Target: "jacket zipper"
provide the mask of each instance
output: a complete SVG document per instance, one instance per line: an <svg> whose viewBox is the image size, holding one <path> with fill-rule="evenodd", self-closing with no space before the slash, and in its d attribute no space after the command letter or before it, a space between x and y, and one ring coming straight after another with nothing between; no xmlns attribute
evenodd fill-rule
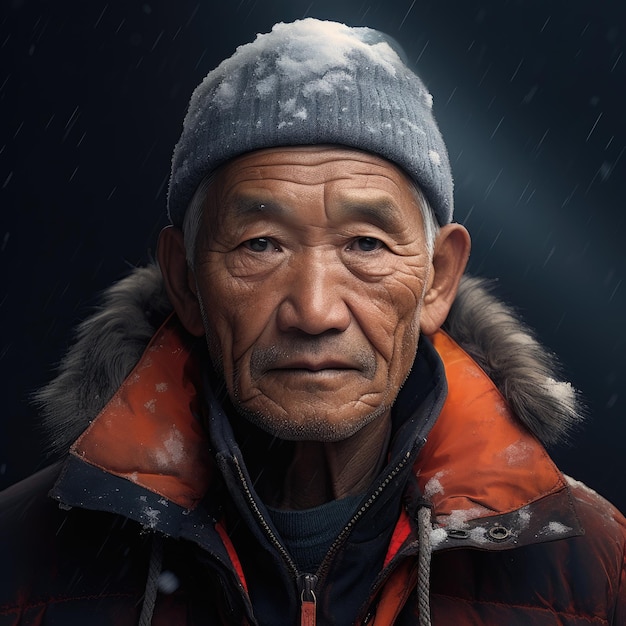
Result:
<svg viewBox="0 0 626 626"><path fill-rule="evenodd" d="M242 485L247 500L253 514L273 546L276 548L283 558L297 584L300 591L300 620L301 626L315 626L316 622L316 602L315 589L317 581L317 576L307 573L301 574L298 570L297 566L289 554L284 548L270 527L261 513L253 497L237 458L233 457L239 479Z"/></svg>
<svg viewBox="0 0 626 626"><path fill-rule="evenodd" d="M300 600L301 604L301 613L300 626L316 626L316 602L315 589L318 579L316 575L308 574L302 574L299 579L299 586L301 590Z"/></svg>
<svg viewBox="0 0 626 626"><path fill-rule="evenodd" d="M350 520L335 540L324 558L317 572L317 576L318 580L322 580L326 575L333 557L338 552L347 536L358 521L375 502L390 482L399 474L409 461L412 452L408 452L405 456L389 473L366 502L360 508Z"/></svg>
<svg viewBox="0 0 626 626"><path fill-rule="evenodd" d="M299 572L297 566L289 554L284 548L270 527L265 520L258 507L253 497L238 461L237 457L233 456L233 461L236 467L237 473L245 494L247 500L254 515L272 544L279 552L285 561L295 580L297 581L299 577Z"/></svg>
<svg viewBox="0 0 626 626"><path fill-rule="evenodd" d="M315 590L318 582L326 576L332 560L357 522L375 502L388 485L405 467L411 457L410 450L401 461L393 468L368 499L353 516L334 541L322 562L316 574L300 573L294 561L285 549L263 517L253 497L237 458L233 456L233 461L240 481L251 510L268 538L281 555L298 585L300 592L300 626L316 626L316 599Z"/></svg>
<svg viewBox="0 0 626 626"><path fill-rule="evenodd" d="M316 575L305 573L301 574L292 558L282 545L261 513L253 497L237 458L233 456L233 461L246 498L253 513L269 540L282 556L298 586L300 593L300 620L301 626L315 626L316 622L316 601L315 590L318 579Z"/></svg>

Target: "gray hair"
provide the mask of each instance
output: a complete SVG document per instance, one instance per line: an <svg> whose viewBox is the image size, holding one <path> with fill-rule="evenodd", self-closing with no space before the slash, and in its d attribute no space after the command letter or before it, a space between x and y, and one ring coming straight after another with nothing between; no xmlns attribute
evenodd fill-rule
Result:
<svg viewBox="0 0 626 626"><path fill-rule="evenodd" d="M203 178L193 195L185 214L182 227L187 262L192 271L195 267L195 259L197 247L197 241L203 216L209 189L213 182L219 169L217 168ZM431 258L434 250L434 244L440 228L435 212L421 189L414 181L410 180L409 185L410 190L421 212L427 249Z"/></svg>
<svg viewBox="0 0 626 626"><path fill-rule="evenodd" d="M209 189L215 179L218 169L211 172L203 178L193 195L185 214L182 226L183 238L188 266L193 270L195 269L195 260L198 236L200 229Z"/></svg>

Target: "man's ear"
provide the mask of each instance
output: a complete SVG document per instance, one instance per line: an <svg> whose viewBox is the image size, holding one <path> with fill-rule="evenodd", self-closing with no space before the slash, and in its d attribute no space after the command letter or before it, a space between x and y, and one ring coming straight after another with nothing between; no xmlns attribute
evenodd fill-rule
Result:
<svg viewBox="0 0 626 626"><path fill-rule="evenodd" d="M163 275L167 294L174 309L185 329L193 335L198 337L205 334L201 310L196 291L195 279L192 272L187 263L182 231L172 226L167 226L160 233L157 249L157 257L160 268Z"/></svg>
<svg viewBox="0 0 626 626"><path fill-rule="evenodd" d="M455 223L442 226L435 242L429 286L425 294L420 315L420 330L426 335L432 335L441 327L447 316L456 295L460 279L465 269L469 255L471 245L469 233L462 225Z"/></svg>

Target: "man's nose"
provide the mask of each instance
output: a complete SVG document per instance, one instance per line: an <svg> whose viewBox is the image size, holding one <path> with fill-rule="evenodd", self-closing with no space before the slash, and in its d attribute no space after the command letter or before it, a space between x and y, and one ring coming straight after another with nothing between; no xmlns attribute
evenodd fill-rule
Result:
<svg viewBox="0 0 626 626"><path fill-rule="evenodd" d="M279 329L284 332L297 330L312 335L318 335L328 331L345 331L350 324L351 314L345 299L347 287L342 278L342 268L324 258L323 254L309 254L292 264L287 280L282 286L284 297L278 309L277 320Z"/></svg>

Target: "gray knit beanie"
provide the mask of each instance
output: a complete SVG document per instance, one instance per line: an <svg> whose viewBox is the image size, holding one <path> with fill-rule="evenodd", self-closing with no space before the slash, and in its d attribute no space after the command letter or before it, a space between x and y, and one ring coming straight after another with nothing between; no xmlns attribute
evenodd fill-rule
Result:
<svg viewBox="0 0 626 626"><path fill-rule="evenodd" d="M429 201L441 225L451 222L453 210L453 182L446 148L432 113L432 97L422 82L403 62L384 35L370 28L352 28L342 24L308 18L294 23L275 25L270 33L257 35L255 41L239 47L233 55L208 74L192 95L180 139L174 150L168 197L168 214L173 224L180 227L191 198L202 179L221 164L239 155L262 148L315 144L338 144L374 153L400 166L420 187Z"/></svg>

